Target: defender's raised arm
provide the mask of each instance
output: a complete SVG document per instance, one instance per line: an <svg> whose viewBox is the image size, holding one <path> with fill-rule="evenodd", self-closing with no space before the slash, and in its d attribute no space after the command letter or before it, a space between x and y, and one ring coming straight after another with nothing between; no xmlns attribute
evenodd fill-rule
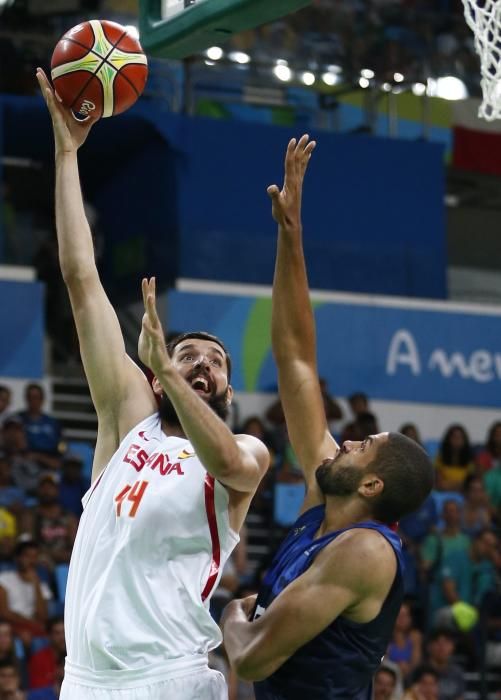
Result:
<svg viewBox="0 0 501 700"><path fill-rule="evenodd" d="M308 283L302 241L301 205L303 181L310 158L316 144L306 134L297 142L293 138L289 143L286 154L284 184L281 192L275 184L267 189L272 201L274 218L278 224L278 244L273 289L272 326L272 347L278 368L279 390L291 443L303 469L308 488L307 505L323 502L323 498L317 488L315 478L315 471L322 461L334 456L338 447L329 431L317 372L315 326L309 295Z"/></svg>

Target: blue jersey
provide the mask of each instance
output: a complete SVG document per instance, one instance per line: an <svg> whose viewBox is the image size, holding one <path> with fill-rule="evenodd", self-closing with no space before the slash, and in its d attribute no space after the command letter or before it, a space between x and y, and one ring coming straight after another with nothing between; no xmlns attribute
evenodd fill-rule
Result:
<svg viewBox="0 0 501 700"><path fill-rule="evenodd" d="M389 542L395 553L397 561L397 572L390 591L378 615L369 623L357 623L340 616L317 636L299 649L281 667L265 680L255 683L256 700L355 700L370 700L372 696L372 678L386 651L403 598L403 564L400 539L387 525L373 521L361 522L344 529L331 532L321 537L314 539L324 517L325 507L321 505L308 510L299 517L277 552L262 584L257 600L255 617L259 616L286 587L308 569L319 552L342 533L349 529L360 528L376 530Z"/></svg>

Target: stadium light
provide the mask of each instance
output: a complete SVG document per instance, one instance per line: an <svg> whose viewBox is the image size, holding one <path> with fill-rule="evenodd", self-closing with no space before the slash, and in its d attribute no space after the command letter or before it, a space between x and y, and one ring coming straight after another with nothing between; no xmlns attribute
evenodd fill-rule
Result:
<svg viewBox="0 0 501 700"><path fill-rule="evenodd" d="M292 76L292 71L288 66L281 63L274 67L273 72L278 79L284 82L290 81Z"/></svg>
<svg viewBox="0 0 501 700"><path fill-rule="evenodd" d="M251 57L247 54L243 52L237 51L229 53L229 58L233 61L240 64L246 64L250 62L251 61Z"/></svg>
<svg viewBox="0 0 501 700"><path fill-rule="evenodd" d="M315 74L309 71L306 71L302 73L301 78L302 81L305 85L310 86L314 84L316 80Z"/></svg>
<svg viewBox="0 0 501 700"><path fill-rule="evenodd" d="M338 83L340 79L338 75L329 71L323 73L322 78L323 82L327 85L329 86L333 86L337 84Z"/></svg>
<svg viewBox="0 0 501 700"><path fill-rule="evenodd" d="M394 81L398 83L404 81L404 76L402 73L396 72L393 77Z"/></svg>
<svg viewBox="0 0 501 700"><path fill-rule="evenodd" d="M360 87L365 89L365 88L369 87L370 83L370 82L367 78L363 77L361 77L358 82Z"/></svg>
<svg viewBox="0 0 501 700"><path fill-rule="evenodd" d="M437 79L436 81L435 96L449 100L460 100L468 97L468 91L463 81L456 77L452 76L445 76Z"/></svg>
<svg viewBox="0 0 501 700"><path fill-rule="evenodd" d="M373 70L371 69L362 69L360 73L362 77L368 80L374 79L375 75L375 74Z"/></svg>
<svg viewBox="0 0 501 700"><path fill-rule="evenodd" d="M392 87L390 83L386 82L382 84L382 90L385 92L391 92Z"/></svg>
<svg viewBox="0 0 501 700"><path fill-rule="evenodd" d="M216 61L221 59L223 55L223 49L218 46L214 46L207 49L206 54L209 59L213 61Z"/></svg>
<svg viewBox="0 0 501 700"><path fill-rule="evenodd" d="M412 84L412 93L417 96L421 96L425 94L426 90L426 85L423 83L419 82Z"/></svg>

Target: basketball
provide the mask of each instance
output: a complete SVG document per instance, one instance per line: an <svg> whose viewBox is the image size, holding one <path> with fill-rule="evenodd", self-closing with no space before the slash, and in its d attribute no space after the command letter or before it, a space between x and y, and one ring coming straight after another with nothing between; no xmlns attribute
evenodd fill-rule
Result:
<svg viewBox="0 0 501 700"><path fill-rule="evenodd" d="M130 29L112 21L102 20L90 20L74 27L64 34L55 47L51 61L51 76L56 94L64 105L83 118L88 116L109 117L122 113L133 105L144 90L148 73L147 59L137 38L132 34Z"/></svg>

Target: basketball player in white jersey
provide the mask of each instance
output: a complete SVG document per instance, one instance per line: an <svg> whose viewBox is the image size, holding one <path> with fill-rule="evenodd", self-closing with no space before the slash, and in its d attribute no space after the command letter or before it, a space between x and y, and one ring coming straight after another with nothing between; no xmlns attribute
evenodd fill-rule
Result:
<svg viewBox="0 0 501 700"><path fill-rule="evenodd" d="M231 400L229 356L216 337L196 333L183 337L166 350L163 331L155 309L155 280L143 280L144 319L139 344L140 359L154 372L153 392L140 368L127 356L118 320L101 284L95 264L93 245L80 190L77 153L92 125L92 120L80 124L58 102L43 71L37 70L37 78L51 115L55 141L56 177L56 222L61 269L68 290L78 333L83 364L98 417L98 434L90 489L83 499L84 507L72 555L66 595L65 622L68 650L61 700L222 700L228 696L222 675L207 666L207 653L221 642L220 630L209 615L209 601L225 562L236 543L253 494L268 465L269 455L262 442L249 436L234 436L220 417ZM155 396L162 397L160 413Z"/></svg>

